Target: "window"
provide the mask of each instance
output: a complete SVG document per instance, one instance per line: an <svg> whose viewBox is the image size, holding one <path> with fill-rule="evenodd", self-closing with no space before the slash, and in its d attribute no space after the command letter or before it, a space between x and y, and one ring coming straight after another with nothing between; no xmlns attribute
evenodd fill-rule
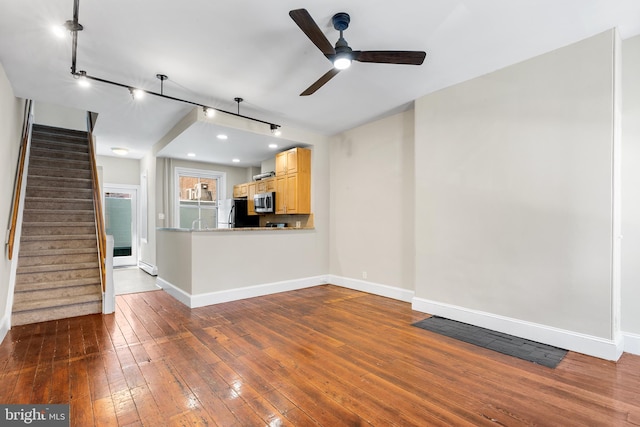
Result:
<svg viewBox="0 0 640 427"><path fill-rule="evenodd" d="M179 228L196 229L208 229L217 228L218 218L218 208L219 200L224 198L224 173L192 169L176 168L177 221Z"/></svg>

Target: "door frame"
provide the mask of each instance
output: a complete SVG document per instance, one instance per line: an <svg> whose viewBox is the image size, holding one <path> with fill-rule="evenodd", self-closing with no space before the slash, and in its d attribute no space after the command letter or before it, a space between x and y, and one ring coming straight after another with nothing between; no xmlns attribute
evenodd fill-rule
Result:
<svg viewBox="0 0 640 427"><path fill-rule="evenodd" d="M132 204L133 211L131 216L132 220L132 253L130 256L122 257L113 257L113 267L126 266L137 266L139 259L140 237L139 237L140 211L140 202L139 197L140 189L140 185L118 184L114 184L104 183L102 190L102 196L103 216L106 215L106 192L117 193L119 192L132 194L133 203Z"/></svg>

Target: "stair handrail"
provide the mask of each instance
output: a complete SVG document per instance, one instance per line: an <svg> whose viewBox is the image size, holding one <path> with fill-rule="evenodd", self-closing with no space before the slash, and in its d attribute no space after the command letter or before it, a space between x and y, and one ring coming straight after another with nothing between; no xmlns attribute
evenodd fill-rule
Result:
<svg viewBox="0 0 640 427"><path fill-rule="evenodd" d="M94 125L91 112L87 112L88 142L92 175L93 189L93 197L95 213L96 225L101 276L102 291L105 292L106 280L106 258L107 254L106 247L106 232L102 207L102 201L95 153L93 141L93 127Z"/></svg>
<svg viewBox="0 0 640 427"><path fill-rule="evenodd" d="M31 130L33 122L33 100L26 100L25 106L25 110L23 118L23 127L20 146L19 160L18 167L16 171L16 177L12 208L11 222L9 232L8 243L8 259L12 260L13 257L16 229L17 231L20 202L20 197L22 190L22 186L24 174L24 169L26 161L26 156L31 139Z"/></svg>

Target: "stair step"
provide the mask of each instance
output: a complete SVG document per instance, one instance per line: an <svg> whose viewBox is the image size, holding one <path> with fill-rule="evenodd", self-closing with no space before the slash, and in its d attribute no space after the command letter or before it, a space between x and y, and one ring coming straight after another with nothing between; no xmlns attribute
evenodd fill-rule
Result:
<svg viewBox="0 0 640 427"><path fill-rule="evenodd" d="M62 199L84 200L93 199L93 192L91 188L79 189L69 189L46 186L42 186L38 187L29 185L26 191L26 199L33 198Z"/></svg>
<svg viewBox="0 0 640 427"><path fill-rule="evenodd" d="M30 151L30 155L33 156L49 158L56 158L74 160L89 162L89 152L80 152L64 150L54 149L41 146L33 146L32 144Z"/></svg>
<svg viewBox="0 0 640 427"><path fill-rule="evenodd" d="M65 198L67 199L60 198L38 197L25 197L24 210L45 210L68 211L89 211L93 209L93 199L85 199Z"/></svg>
<svg viewBox="0 0 640 427"><path fill-rule="evenodd" d="M28 180L30 176L53 177L78 178L91 179L91 170L62 169L53 167L34 167L30 166L28 173Z"/></svg>
<svg viewBox="0 0 640 427"><path fill-rule="evenodd" d="M57 306L81 303L98 300L101 298L102 290L100 283L95 283L78 286L69 286L50 289L46 289L24 292L16 292L14 296L13 311L14 313L22 311L45 308L49 308L53 306Z"/></svg>
<svg viewBox="0 0 640 427"><path fill-rule="evenodd" d="M18 267L26 267L34 265L45 265L49 264L53 265L64 264L68 264L70 260L77 262L90 262L97 258L98 254L98 247L88 248L76 248L50 249L24 250L20 246L20 258L18 262Z"/></svg>
<svg viewBox="0 0 640 427"><path fill-rule="evenodd" d="M62 280L56 281L40 282L24 283L16 284L15 291L16 293L20 292L25 293L31 291L39 291L49 289L55 289L75 286L90 285L96 285L101 286L100 278L97 274L92 277Z"/></svg>
<svg viewBox="0 0 640 427"><path fill-rule="evenodd" d="M43 237L50 237L44 240L42 235L35 239L22 239L20 246L20 257L24 254L28 256L34 256L34 253L42 251L53 250L90 249L97 250L96 235L87 235L87 238L67 238L71 236L68 236L64 239L59 238L55 239L50 236L45 236ZM33 236L27 236L31 238Z"/></svg>
<svg viewBox="0 0 640 427"><path fill-rule="evenodd" d="M88 268L62 270L51 272L19 272L16 276L16 287L31 284L52 282L65 281L80 279L93 278L100 281L100 272L98 267L94 265Z"/></svg>
<svg viewBox="0 0 640 427"><path fill-rule="evenodd" d="M55 136L62 135L66 137L75 138L87 138L87 131L81 130L62 128L40 124L34 124L32 133L35 133L43 135L51 135Z"/></svg>
<svg viewBox="0 0 640 427"><path fill-rule="evenodd" d="M91 222L95 221L95 215L93 210L50 210L24 209L23 221L27 223L40 222L46 223L47 222Z"/></svg>
<svg viewBox="0 0 640 427"><path fill-rule="evenodd" d="M32 137L31 147L54 150L62 152L81 153L89 153L88 142L79 140L70 140L65 138L55 137L56 138L37 136L38 135Z"/></svg>
<svg viewBox="0 0 640 427"><path fill-rule="evenodd" d="M32 141L44 142L48 141L57 143L74 144L80 146L84 146L88 145L88 137L87 133L57 133L45 132L36 128L32 133Z"/></svg>
<svg viewBox="0 0 640 427"><path fill-rule="evenodd" d="M96 241L96 236L95 232L87 234L73 234L57 235L53 234L47 235L31 235L25 236L24 233L21 237L21 246L25 243L37 242L58 241L63 241L67 240L74 241L85 241L87 240L92 241ZM90 225L93 227L93 224Z"/></svg>
<svg viewBox="0 0 640 427"><path fill-rule="evenodd" d="M67 264L41 265L27 266L22 267L18 265L17 272L18 275L22 274L33 273L41 273L48 272L55 273L63 271L72 271L76 270L98 268L98 261L96 256L96 260L93 262L71 263Z"/></svg>
<svg viewBox="0 0 640 427"><path fill-rule="evenodd" d="M93 189L91 179L74 177L60 177L38 176L33 174L30 170L27 179L27 189L31 186L40 187L55 187L61 189Z"/></svg>
<svg viewBox="0 0 640 427"><path fill-rule="evenodd" d="M90 170L91 166L88 160L76 160L53 157L47 157L35 156L32 154L29 161L29 167L32 168L44 167L53 168L61 168L77 170Z"/></svg>
<svg viewBox="0 0 640 427"><path fill-rule="evenodd" d="M93 301L84 303L61 307L52 308L45 310L36 310L28 311L12 314L12 325L16 326L33 323L42 322L86 315L102 313L102 301Z"/></svg>
<svg viewBox="0 0 640 427"><path fill-rule="evenodd" d="M96 227L94 222L75 222L63 223L55 222L45 223L36 222L32 223L23 223L22 235L21 238L22 240L30 238L63 238L66 236L70 237L85 236L91 235L96 239Z"/></svg>

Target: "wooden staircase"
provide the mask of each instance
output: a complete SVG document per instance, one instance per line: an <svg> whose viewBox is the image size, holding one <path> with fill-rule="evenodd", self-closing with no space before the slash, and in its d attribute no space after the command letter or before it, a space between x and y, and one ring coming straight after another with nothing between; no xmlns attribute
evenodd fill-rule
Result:
<svg viewBox="0 0 640 427"><path fill-rule="evenodd" d="M98 253L90 158L87 132L33 125L22 229L12 316L12 325L18 325L102 312L102 292L100 267Z"/></svg>

